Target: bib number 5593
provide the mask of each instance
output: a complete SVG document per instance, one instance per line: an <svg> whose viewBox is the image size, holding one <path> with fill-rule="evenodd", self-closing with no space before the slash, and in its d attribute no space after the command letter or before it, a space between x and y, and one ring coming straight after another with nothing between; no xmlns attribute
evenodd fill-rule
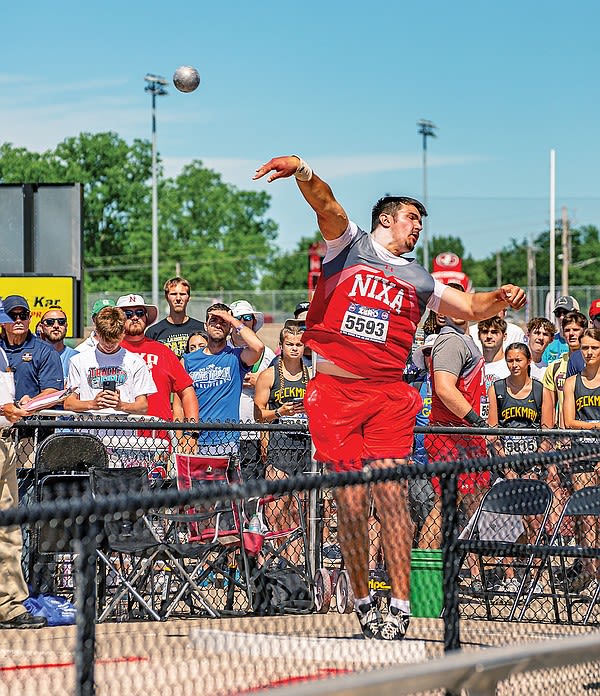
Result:
<svg viewBox="0 0 600 696"><path fill-rule="evenodd" d="M385 343L389 326L389 311L367 308L353 304L348 309L343 318L340 330L342 334L354 337L363 340L380 343Z"/></svg>

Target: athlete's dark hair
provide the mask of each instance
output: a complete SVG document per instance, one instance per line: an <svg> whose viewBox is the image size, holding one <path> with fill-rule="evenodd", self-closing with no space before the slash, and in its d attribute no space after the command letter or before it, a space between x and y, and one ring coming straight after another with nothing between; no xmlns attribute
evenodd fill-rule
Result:
<svg viewBox="0 0 600 696"><path fill-rule="evenodd" d="M206 319L208 322L209 314L215 310L221 310L232 314L230 307L228 305L221 303L215 303L208 307L206 311Z"/></svg>
<svg viewBox="0 0 600 696"><path fill-rule="evenodd" d="M372 210L372 215L371 232L375 229L379 223L379 217L382 213L394 215L406 205L412 205L416 207L422 217L426 217L428 214L424 205L419 201L410 197L400 196L384 196L377 201Z"/></svg>
<svg viewBox="0 0 600 696"><path fill-rule="evenodd" d="M505 350L505 359L510 350L521 351L525 355L528 361L531 361L532 356L529 347L525 343L521 342L515 342L508 345Z"/></svg>

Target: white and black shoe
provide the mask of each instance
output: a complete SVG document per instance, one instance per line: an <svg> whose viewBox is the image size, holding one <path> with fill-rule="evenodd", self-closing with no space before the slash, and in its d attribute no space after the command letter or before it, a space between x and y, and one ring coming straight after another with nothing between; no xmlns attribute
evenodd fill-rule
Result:
<svg viewBox="0 0 600 696"><path fill-rule="evenodd" d="M410 615L406 614L396 607L390 606L388 613L382 622L379 634L380 639L389 641L398 640L403 640L409 627L410 619Z"/></svg>
<svg viewBox="0 0 600 696"><path fill-rule="evenodd" d="M371 602L356 606L356 611L360 624L363 636L368 639L375 639L380 638L380 629L382 622L382 616L379 610L375 604Z"/></svg>

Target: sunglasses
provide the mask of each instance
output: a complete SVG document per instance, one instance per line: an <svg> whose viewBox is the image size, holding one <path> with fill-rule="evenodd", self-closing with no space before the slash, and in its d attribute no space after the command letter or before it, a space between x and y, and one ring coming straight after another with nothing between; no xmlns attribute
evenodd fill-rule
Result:
<svg viewBox="0 0 600 696"><path fill-rule="evenodd" d="M236 317L238 320L243 321L251 321L254 319L254 315L252 314L246 314Z"/></svg>
<svg viewBox="0 0 600 696"><path fill-rule="evenodd" d="M31 315L29 311L25 310L24 311L18 312L19 311L14 311L8 312L8 315L13 321L20 320L24 321L29 319Z"/></svg>
<svg viewBox="0 0 600 696"><path fill-rule="evenodd" d="M47 318L42 320L42 322L45 326L50 327L52 327L56 322L61 327L66 325L67 323L67 319L65 318Z"/></svg>
<svg viewBox="0 0 600 696"><path fill-rule="evenodd" d="M136 317L141 318L146 316L146 310L144 309L139 309L133 310L125 309L124 313L127 319L131 319L135 316Z"/></svg>

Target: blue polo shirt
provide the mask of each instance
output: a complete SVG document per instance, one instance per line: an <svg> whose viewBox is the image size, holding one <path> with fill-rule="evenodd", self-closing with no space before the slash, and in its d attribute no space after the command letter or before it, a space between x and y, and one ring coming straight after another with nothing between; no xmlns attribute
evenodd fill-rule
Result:
<svg viewBox="0 0 600 696"><path fill-rule="evenodd" d="M234 348L228 345L217 354L207 354L202 349L184 355L184 367L192 378L199 404L201 421L210 422L240 422L239 408L244 376L251 369L242 363L240 356L243 348ZM230 443L239 441L239 431L206 431L200 433L199 445L216 445L222 443Z"/></svg>
<svg viewBox="0 0 600 696"><path fill-rule="evenodd" d="M14 374L15 384L15 397L17 401L25 395L33 397L41 393L45 389L50 388L60 390L64 387L63 371L59 355L55 349L29 332L25 342L19 346L11 346L4 339L0 340L0 345L6 353L11 368Z"/></svg>
<svg viewBox="0 0 600 696"><path fill-rule="evenodd" d="M58 353L60 358L63 371L64 379L66 383L69 371L69 364L70 360L73 356L78 355L78 351L77 351L69 346L64 346L63 350Z"/></svg>

